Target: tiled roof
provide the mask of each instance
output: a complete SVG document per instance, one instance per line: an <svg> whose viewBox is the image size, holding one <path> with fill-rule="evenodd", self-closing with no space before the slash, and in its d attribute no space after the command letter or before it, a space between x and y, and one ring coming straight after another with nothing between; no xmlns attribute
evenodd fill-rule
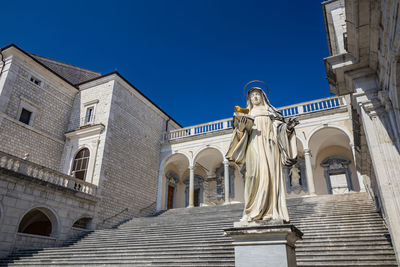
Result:
<svg viewBox="0 0 400 267"><path fill-rule="evenodd" d="M44 57L39 56L34 54L29 54L36 59L41 63L74 85L93 79L102 75L101 73L82 68L72 65L64 63Z"/></svg>

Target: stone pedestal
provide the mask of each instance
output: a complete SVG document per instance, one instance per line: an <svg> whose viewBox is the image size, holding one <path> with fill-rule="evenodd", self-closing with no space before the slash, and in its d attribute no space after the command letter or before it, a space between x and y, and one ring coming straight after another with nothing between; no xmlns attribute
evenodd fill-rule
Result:
<svg viewBox="0 0 400 267"><path fill-rule="evenodd" d="M250 266L255 267L292 267L297 266L296 262L295 247L295 242L302 237L303 233L291 224L266 224L252 223L246 226L240 226L240 223L236 223L234 228L225 229L224 232L225 236L233 238L233 244L235 247L235 267L246 267Z"/></svg>

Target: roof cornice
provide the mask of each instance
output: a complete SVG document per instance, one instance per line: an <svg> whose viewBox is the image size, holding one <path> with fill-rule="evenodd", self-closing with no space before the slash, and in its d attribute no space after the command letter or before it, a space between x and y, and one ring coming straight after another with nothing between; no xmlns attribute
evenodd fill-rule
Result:
<svg viewBox="0 0 400 267"><path fill-rule="evenodd" d="M23 55L27 57L31 60L38 64L54 75L61 80L77 90L78 90L78 87L67 80L55 72L45 65L35 58L30 54L25 51L14 44L10 44L0 49L0 52L6 51L13 48L15 49Z"/></svg>

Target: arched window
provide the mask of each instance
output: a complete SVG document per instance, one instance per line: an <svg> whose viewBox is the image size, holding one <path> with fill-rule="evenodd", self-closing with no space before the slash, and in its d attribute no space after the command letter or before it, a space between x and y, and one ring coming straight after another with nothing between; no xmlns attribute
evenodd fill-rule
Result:
<svg viewBox="0 0 400 267"><path fill-rule="evenodd" d="M92 218L85 217L83 218L82 218L76 221L73 225L74 228L89 229L90 225L92 221Z"/></svg>
<svg viewBox="0 0 400 267"><path fill-rule="evenodd" d="M74 159L72 171L72 175L76 178L83 180L85 180L86 175L88 167L89 158L90 154L89 149L85 148L83 148L77 153Z"/></svg>
<svg viewBox="0 0 400 267"><path fill-rule="evenodd" d="M37 235L50 236L52 233L52 224L49 218L43 212L38 209L33 209L24 216L21 221L19 225L18 232L23 233Z"/></svg>

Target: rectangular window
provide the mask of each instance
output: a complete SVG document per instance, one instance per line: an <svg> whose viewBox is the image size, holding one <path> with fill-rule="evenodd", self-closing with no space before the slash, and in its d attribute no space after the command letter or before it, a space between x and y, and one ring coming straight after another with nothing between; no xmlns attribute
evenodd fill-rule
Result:
<svg viewBox="0 0 400 267"><path fill-rule="evenodd" d="M30 81L38 86L42 86L41 85L42 82L38 79L32 76L30 77Z"/></svg>
<svg viewBox="0 0 400 267"><path fill-rule="evenodd" d="M94 107L89 107L86 109L85 124L93 123L94 119Z"/></svg>
<svg viewBox="0 0 400 267"><path fill-rule="evenodd" d="M24 123L29 125L32 113L33 112L29 111L24 108L22 108L22 109L19 120L20 121Z"/></svg>

